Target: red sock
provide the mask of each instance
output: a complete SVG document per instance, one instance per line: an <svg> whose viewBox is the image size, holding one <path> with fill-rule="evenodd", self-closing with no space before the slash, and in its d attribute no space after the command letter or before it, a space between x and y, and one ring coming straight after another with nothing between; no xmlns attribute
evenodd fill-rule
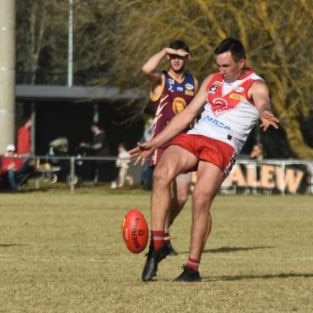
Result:
<svg viewBox="0 0 313 313"><path fill-rule="evenodd" d="M198 271L199 270L200 260L194 259L189 257L187 262L186 266L194 270L194 271Z"/></svg>
<svg viewBox="0 0 313 313"><path fill-rule="evenodd" d="M153 247L155 250L159 250L163 247L164 243L163 239L164 237L164 231L151 231L151 239Z"/></svg>

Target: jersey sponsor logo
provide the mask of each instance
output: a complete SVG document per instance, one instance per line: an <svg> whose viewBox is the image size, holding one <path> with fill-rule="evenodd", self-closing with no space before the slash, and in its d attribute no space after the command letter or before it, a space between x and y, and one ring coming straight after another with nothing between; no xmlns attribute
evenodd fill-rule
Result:
<svg viewBox="0 0 313 313"><path fill-rule="evenodd" d="M177 86L177 91L182 92L184 91L184 88L181 86Z"/></svg>
<svg viewBox="0 0 313 313"><path fill-rule="evenodd" d="M241 101L245 99L246 98L241 95L236 93L231 93L229 96L229 98L239 100Z"/></svg>
<svg viewBox="0 0 313 313"><path fill-rule="evenodd" d="M168 89L170 92L174 92L175 90L175 81L173 79L169 78L168 81Z"/></svg>
<svg viewBox="0 0 313 313"><path fill-rule="evenodd" d="M172 108L173 112L176 114L177 114L182 111L183 111L186 106L186 101L185 99L180 97L177 97L173 99Z"/></svg>
<svg viewBox="0 0 313 313"><path fill-rule="evenodd" d="M189 96L194 96L195 93L193 92L195 91L185 90L185 94Z"/></svg>
<svg viewBox="0 0 313 313"><path fill-rule="evenodd" d="M221 128L228 130L232 129L231 128L223 122L213 117L208 115L207 117L206 115L206 119L209 123Z"/></svg>

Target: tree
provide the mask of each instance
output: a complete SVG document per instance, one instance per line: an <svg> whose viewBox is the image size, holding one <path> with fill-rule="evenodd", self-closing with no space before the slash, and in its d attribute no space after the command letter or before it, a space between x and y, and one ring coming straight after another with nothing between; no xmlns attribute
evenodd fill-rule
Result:
<svg viewBox="0 0 313 313"><path fill-rule="evenodd" d="M207 74L215 69L213 54L214 47L226 36L232 36L241 39L247 49L248 63L266 78L272 93L272 101L274 110L279 117L294 156L300 158L313 158L313 149L305 143L301 129L301 123L313 108L310 94L313 72L311 35L313 31L313 3L309 0L262 0L258 1L242 0L215 1L211 0L183 0L179 1L161 0L118 0L114 1L104 0L74 0L74 59L75 83L87 85L113 85L122 88L147 88L146 81L140 71L141 66L149 56L166 45L174 38L185 39L191 47L193 57L189 67L202 80ZM66 72L67 48L67 23L68 1L18 0L18 70L39 74L38 70L49 72ZM132 110L132 120L143 115L145 101L127 106ZM33 76L31 82L36 80Z"/></svg>
<svg viewBox="0 0 313 313"><path fill-rule="evenodd" d="M19 83L65 84L67 72L68 42L69 22L69 1L60 0L56 1L34 0L17 1L17 70L19 74L17 79ZM115 43L111 34L115 24L112 2L97 0L92 1L82 0L73 0L73 24L74 34L73 38L74 54L74 69L75 83L85 85L106 84L110 75L110 66L114 61L114 55L112 49Z"/></svg>
<svg viewBox="0 0 313 313"><path fill-rule="evenodd" d="M38 79L38 69L43 68L47 71L53 71L57 72L61 61L52 63L52 59L57 60L61 59L59 52L55 47L65 45L65 37L56 35L52 36L50 34L65 34L66 24L66 13L64 5L60 5L56 2L40 0L33 1L31 0L25 0L21 1L17 1L17 24L16 39L17 58L16 56L17 81L23 83L34 84ZM61 57L66 58L66 54ZM67 52L64 50L63 54Z"/></svg>
<svg viewBox="0 0 313 313"><path fill-rule="evenodd" d="M140 84L139 74L140 66L148 56L165 45L173 39L179 37L186 40L191 46L194 53L192 68L202 78L214 69L212 52L217 43L227 36L233 36L242 40L247 49L249 64L265 77L272 92L272 101L275 113L280 117L281 124L285 131L294 156L300 158L313 158L313 150L304 142L300 124L312 108L310 92L312 85L313 66L311 60L312 52L311 36L313 29L312 19L313 15L313 3L308 0L294 1L264 0L255 2L248 0L226 1L220 2L211 0L175 1L151 1L147 2L132 0L127 3L128 20L123 20L123 26L124 32L119 40L124 44L116 58L121 59L128 55L126 71L135 74L133 81ZM120 80L125 85L128 80ZM125 72L125 63L123 68Z"/></svg>

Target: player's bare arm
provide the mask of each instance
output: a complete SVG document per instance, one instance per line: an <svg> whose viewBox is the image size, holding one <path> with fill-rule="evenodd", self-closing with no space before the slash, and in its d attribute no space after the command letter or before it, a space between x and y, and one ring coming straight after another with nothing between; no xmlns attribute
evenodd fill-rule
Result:
<svg viewBox="0 0 313 313"><path fill-rule="evenodd" d="M182 49L175 49L168 47L166 47L161 50L155 54L151 57L149 59L142 67L142 71L151 82L152 83L151 88L151 94L152 98L153 98L159 94L162 89L162 87L164 76L161 71L157 70L157 68L159 64L164 57L167 57L169 60L171 55L175 55L185 59L189 59L190 55L188 52Z"/></svg>
<svg viewBox="0 0 313 313"><path fill-rule="evenodd" d="M189 58L189 53L181 49L174 49L167 47L161 50L155 54L143 65L142 70L143 73L148 76L148 78L153 80L158 79L160 79L160 73L155 71L157 67L161 61L165 56L174 55L180 55L178 56Z"/></svg>
<svg viewBox="0 0 313 313"><path fill-rule="evenodd" d="M274 115L272 112L271 108L269 91L267 86L264 82L260 81L256 81L251 87L249 91L249 94L253 100L255 105L259 111L259 115L261 120L261 128L265 131L271 126L277 129L279 126L279 121Z"/></svg>

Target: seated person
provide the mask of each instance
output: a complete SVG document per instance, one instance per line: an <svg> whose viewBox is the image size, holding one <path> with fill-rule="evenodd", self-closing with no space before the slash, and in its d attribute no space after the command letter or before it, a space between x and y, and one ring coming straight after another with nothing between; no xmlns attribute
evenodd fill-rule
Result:
<svg viewBox="0 0 313 313"><path fill-rule="evenodd" d="M26 177L34 171L35 167L34 160L27 158L19 157L15 152L15 147L13 144L9 144L6 149L6 153L2 156L1 175L2 185L8 184L12 192L17 192L19 189L19 185L23 180Z"/></svg>
<svg viewBox="0 0 313 313"><path fill-rule="evenodd" d="M130 184L128 185L133 185L133 178L128 174L129 168L129 164L131 161L131 157L127 150L126 150L125 146L122 142L118 147L118 157L116 161L116 165L119 169L118 182L118 187L120 188L124 187L125 181L125 180Z"/></svg>

